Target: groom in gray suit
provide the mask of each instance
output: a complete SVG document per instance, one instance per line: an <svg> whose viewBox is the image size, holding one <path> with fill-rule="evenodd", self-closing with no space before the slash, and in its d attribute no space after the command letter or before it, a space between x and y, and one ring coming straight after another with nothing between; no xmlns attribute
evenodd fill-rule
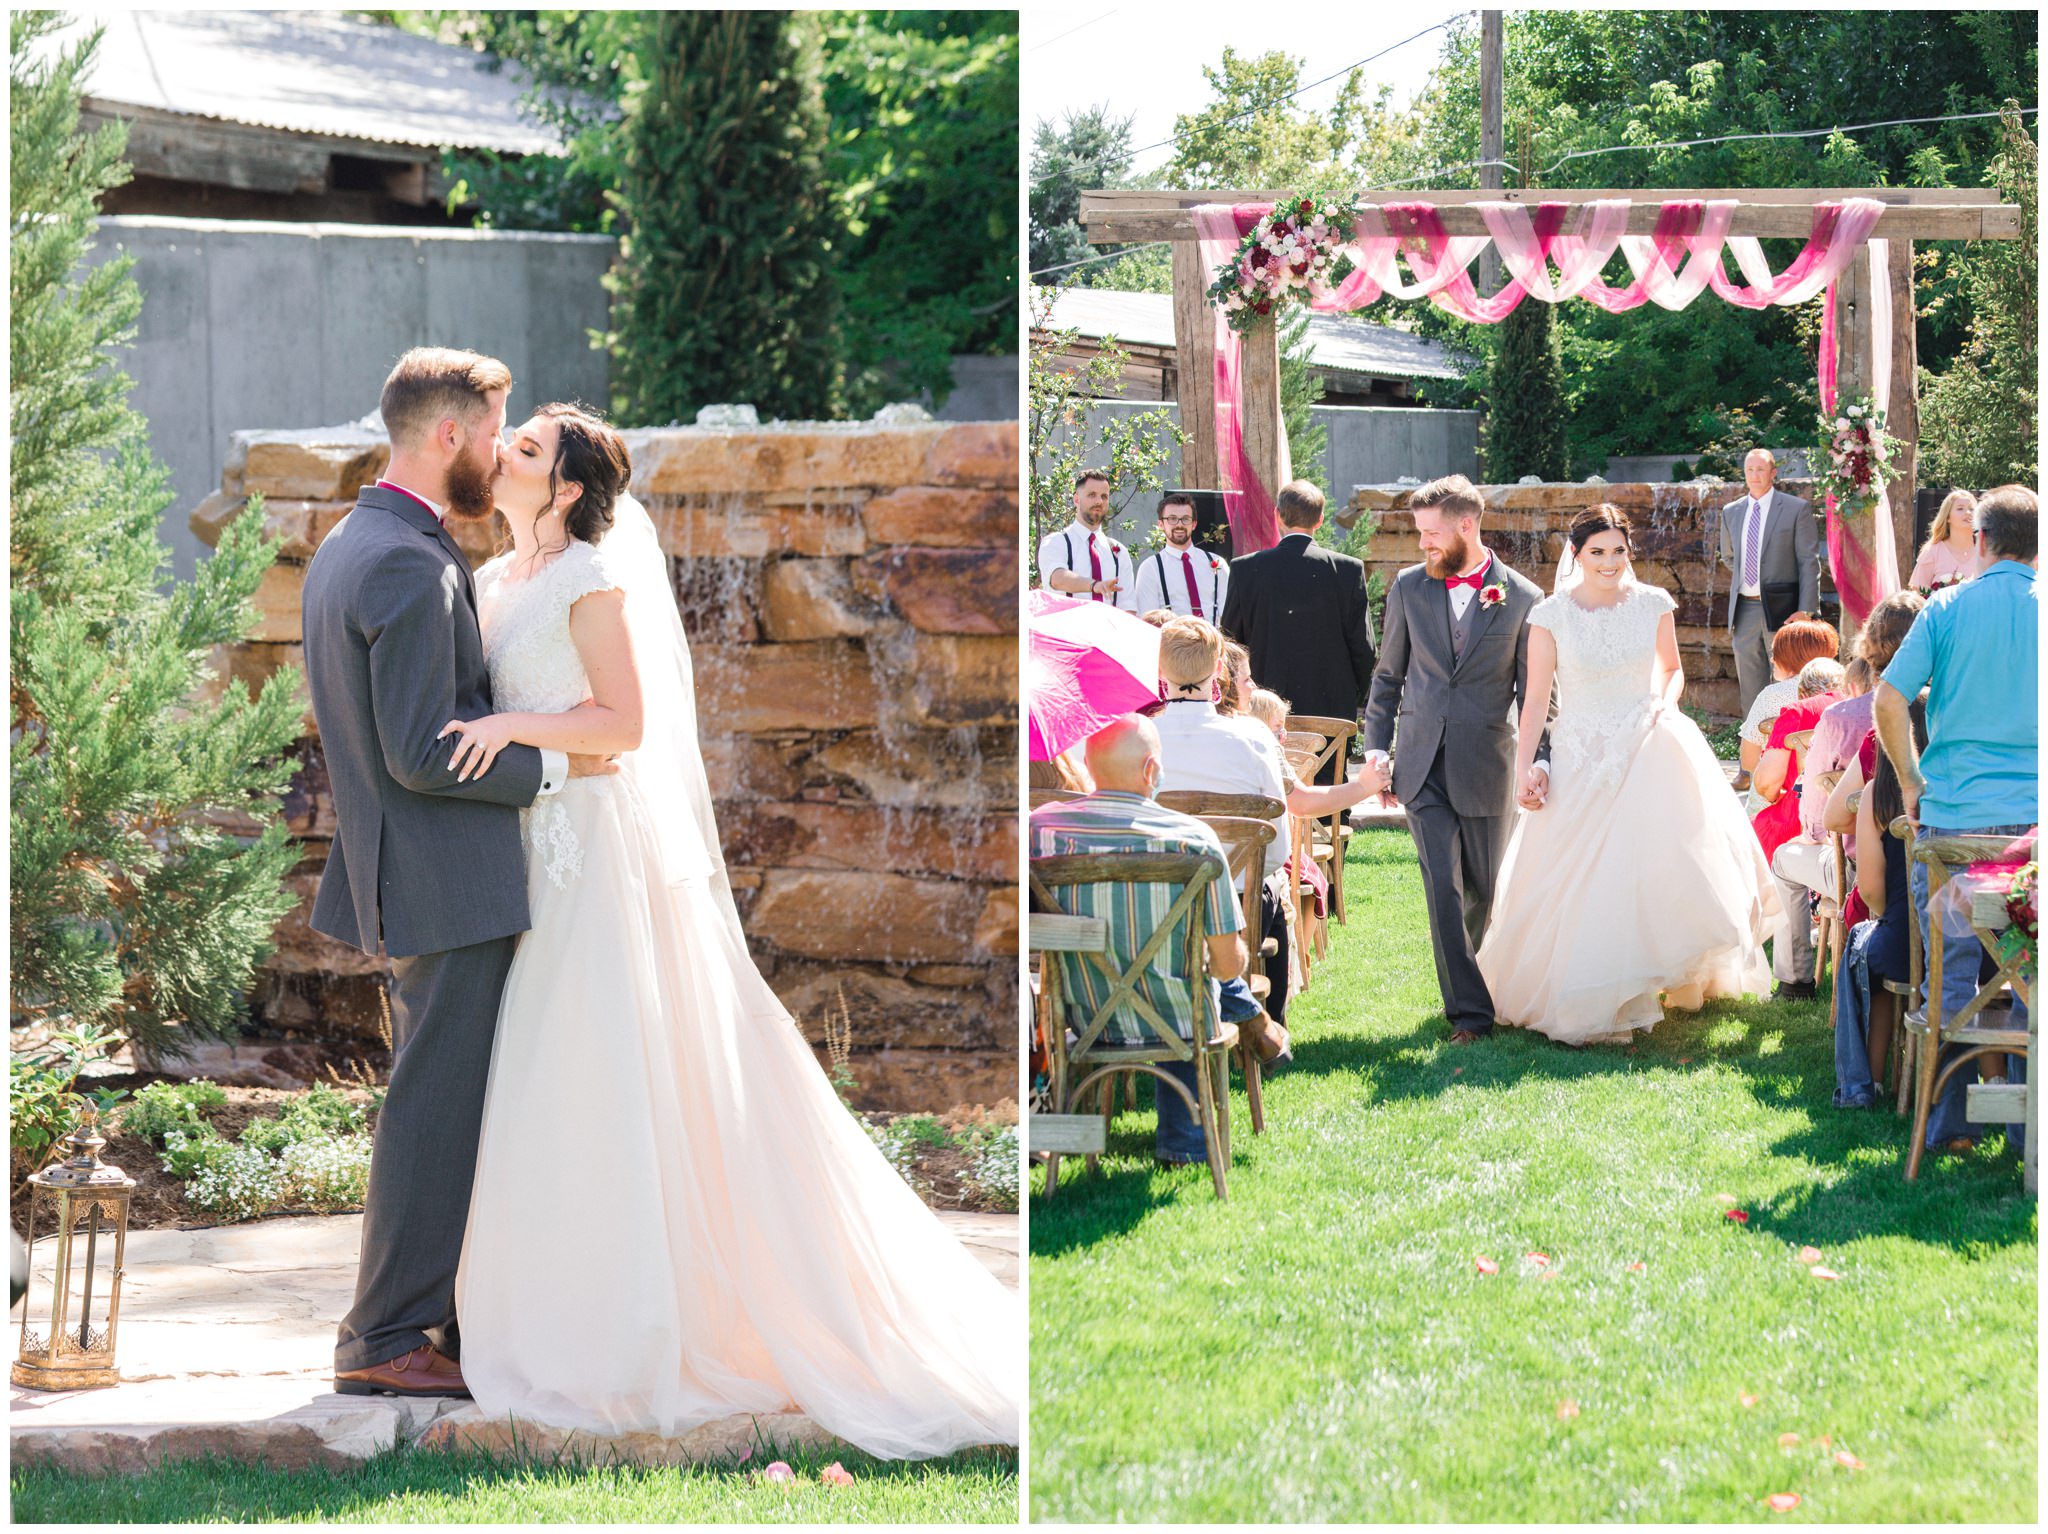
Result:
<svg viewBox="0 0 2048 1534"><path fill-rule="evenodd" d="M513 744L481 776L458 782L440 733L449 722L493 712L468 562L444 524L489 518L511 375L501 362L464 351L420 347L404 354L385 383L379 407L392 445L387 472L319 546L306 573L303 603L304 665L333 790L338 830L313 907L314 930L392 961L392 1074L375 1133L354 1306L339 1328L334 1382L341 1393L463 1396L453 1285L465 1228L500 993L518 936L529 924L519 810L574 775L617 770L604 763Z"/></svg>
<svg viewBox="0 0 2048 1534"><path fill-rule="evenodd" d="M1756 447L1745 457L1744 474L1749 494L1721 508L1719 553L1732 572L1727 623L1735 656L1741 702L1745 713L1772 676L1770 646L1780 626L1816 615L1819 602L1818 576L1819 526L1811 502L1774 490L1776 463L1769 450Z"/></svg>
<svg viewBox="0 0 2048 1534"><path fill-rule="evenodd" d="M1548 787L1548 750L1540 745L1529 785L1513 783L1516 727L1527 679L1527 615L1543 595L1537 586L1496 558L1479 539L1483 501L1464 476L1449 476L1425 485L1410 501L1425 563L1401 570L1388 590L1382 639L1363 723L1366 761L1384 765L1393 750L1393 784L1418 849L1440 990L1455 1044L1468 1044L1493 1029L1493 1002L1473 956L1489 921L1495 883L1507 843L1516 799L1537 804Z"/></svg>

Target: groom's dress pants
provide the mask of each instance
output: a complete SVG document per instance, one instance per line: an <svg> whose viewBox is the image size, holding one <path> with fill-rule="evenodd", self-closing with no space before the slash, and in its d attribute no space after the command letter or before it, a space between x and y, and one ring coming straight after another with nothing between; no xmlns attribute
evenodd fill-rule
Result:
<svg viewBox="0 0 2048 1534"><path fill-rule="evenodd" d="M392 991L393 1062L390 1083L375 1131L354 1305L340 1326L334 1361L338 1371L373 1366L431 1342L453 1357L459 1353L454 1302L455 1281L468 1215L499 1003L517 938L509 936L455 950L395 959Z"/></svg>
<svg viewBox="0 0 2048 1534"><path fill-rule="evenodd" d="M1497 875L1506 849L1510 816L1462 817L1453 809L1445 783L1443 751L1441 747L1421 788L1405 805L1410 831L1418 849L1438 979L1447 1017L1455 1031L1486 1032L1493 1026L1493 1003L1474 956L1487 927Z"/></svg>

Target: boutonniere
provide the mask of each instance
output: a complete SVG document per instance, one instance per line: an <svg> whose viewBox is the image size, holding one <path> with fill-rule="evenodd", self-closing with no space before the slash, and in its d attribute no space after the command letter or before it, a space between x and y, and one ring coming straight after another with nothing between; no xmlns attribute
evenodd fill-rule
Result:
<svg viewBox="0 0 2048 1534"><path fill-rule="evenodd" d="M1505 582L1497 579L1483 587L1479 594L1479 599L1483 607L1493 607L1505 603L1507 592Z"/></svg>

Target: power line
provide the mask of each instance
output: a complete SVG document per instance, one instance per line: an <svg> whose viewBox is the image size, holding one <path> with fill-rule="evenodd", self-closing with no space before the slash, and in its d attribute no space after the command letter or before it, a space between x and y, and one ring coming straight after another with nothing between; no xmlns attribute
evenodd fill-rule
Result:
<svg viewBox="0 0 2048 1534"><path fill-rule="evenodd" d="M1034 53L1065 39L1116 14L1115 8L1101 12L1056 36L1033 45L1027 52Z"/></svg>
<svg viewBox="0 0 2048 1534"><path fill-rule="evenodd" d="M1477 11L1464 11L1453 15L1359 61L1302 86L1275 100L1249 108L1203 130L1225 127L1291 100L1300 95L1353 72L1433 32L1447 28L1453 23L1474 15ZM1176 146L1183 135L1175 134L1166 139L1130 152L1112 164L1120 167L1155 149Z"/></svg>

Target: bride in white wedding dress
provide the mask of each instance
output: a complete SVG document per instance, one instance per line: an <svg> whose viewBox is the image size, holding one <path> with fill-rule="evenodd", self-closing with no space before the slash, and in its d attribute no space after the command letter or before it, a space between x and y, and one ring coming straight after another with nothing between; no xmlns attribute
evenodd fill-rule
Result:
<svg viewBox="0 0 2048 1534"><path fill-rule="evenodd" d="M1019 1439L1023 1308L921 1202L837 1099L809 1046L751 960L729 891L698 745L688 651L653 525L629 495L625 446L608 426L574 407L546 406L505 445L496 495L516 544L476 574L482 628L498 715L450 726L449 745L464 772L482 772L508 741L622 758L617 775L574 779L524 813L532 923L515 952L500 1011L457 1297L464 1378L487 1413L607 1435L648 1432L671 1436L727 1414L798 1409L837 1436L883 1458L917 1458Z"/></svg>
<svg viewBox="0 0 2048 1534"><path fill-rule="evenodd" d="M1531 610L1528 680L1518 742L1517 775L1523 809L1504 857L1488 929L1476 957L1501 1023L1531 1029L1568 1044L1621 1041L1661 1020L1664 1007L1694 1011L1708 998L1768 993L1771 977L1761 944L1780 905L1760 845L1702 734L1677 706L1683 683L1670 594L1632 577L1630 523L1618 508L1600 505L1576 517L1558 590ZM1547 788L1531 768L1548 711L1553 675L1559 689Z"/></svg>

